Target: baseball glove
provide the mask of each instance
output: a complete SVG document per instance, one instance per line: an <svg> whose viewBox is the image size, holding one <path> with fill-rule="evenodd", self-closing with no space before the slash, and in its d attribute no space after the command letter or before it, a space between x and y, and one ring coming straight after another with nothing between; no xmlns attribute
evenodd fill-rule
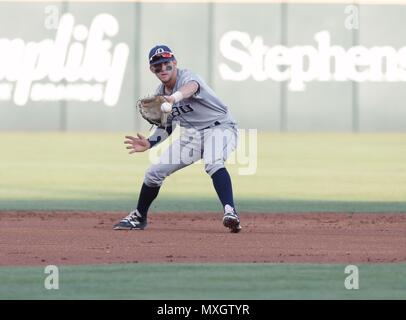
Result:
<svg viewBox="0 0 406 320"><path fill-rule="evenodd" d="M153 125L161 126L165 126L167 122L168 113L162 112L161 105L166 102L165 98L161 95L156 95L149 97L140 99L137 103L137 106L143 118Z"/></svg>

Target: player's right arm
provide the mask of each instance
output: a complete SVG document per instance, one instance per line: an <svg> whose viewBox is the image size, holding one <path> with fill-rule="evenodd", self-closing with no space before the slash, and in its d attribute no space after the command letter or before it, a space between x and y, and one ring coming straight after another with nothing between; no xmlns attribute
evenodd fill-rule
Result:
<svg viewBox="0 0 406 320"><path fill-rule="evenodd" d="M182 86L173 94L169 96L164 96L164 97L167 101L173 105L173 104L185 99L192 97L199 90L200 86L198 82L193 79L188 82Z"/></svg>

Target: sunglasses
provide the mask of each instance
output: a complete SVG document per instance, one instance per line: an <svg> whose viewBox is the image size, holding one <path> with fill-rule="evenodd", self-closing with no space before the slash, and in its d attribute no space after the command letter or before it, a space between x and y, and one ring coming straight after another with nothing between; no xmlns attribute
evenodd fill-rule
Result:
<svg viewBox="0 0 406 320"><path fill-rule="evenodd" d="M167 71L171 71L173 67L170 65L166 65L167 62L164 62L159 64L153 65L152 64L151 69L153 73L157 73L161 72L163 68L162 68L164 64L165 66L165 70Z"/></svg>
<svg viewBox="0 0 406 320"><path fill-rule="evenodd" d="M165 52L160 52L153 55L150 59L150 64L151 64L161 59L162 58L169 58L173 57L173 53L172 52L168 52L164 51Z"/></svg>

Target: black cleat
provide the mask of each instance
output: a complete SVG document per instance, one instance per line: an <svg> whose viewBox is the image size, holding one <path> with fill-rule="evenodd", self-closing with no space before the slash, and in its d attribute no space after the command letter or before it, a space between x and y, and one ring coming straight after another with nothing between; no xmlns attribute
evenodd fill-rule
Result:
<svg viewBox="0 0 406 320"><path fill-rule="evenodd" d="M234 209L231 206L227 205L225 207L225 212L223 218L223 225L228 228L229 228L231 233L237 233L241 231L242 227L241 227L239 218L237 214Z"/></svg>
<svg viewBox="0 0 406 320"><path fill-rule="evenodd" d="M147 221L144 217L143 219L141 215L137 210L133 210L135 211L132 211L124 218L118 223L112 227L115 230L143 230L147 225Z"/></svg>

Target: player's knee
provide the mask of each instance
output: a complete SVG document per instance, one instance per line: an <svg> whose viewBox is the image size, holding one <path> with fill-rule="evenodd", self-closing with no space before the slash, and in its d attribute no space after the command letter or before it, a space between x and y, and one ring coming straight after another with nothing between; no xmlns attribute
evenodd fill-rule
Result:
<svg viewBox="0 0 406 320"><path fill-rule="evenodd" d="M212 176L214 173L220 169L225 167L224 164L206 164L205 166L205 170L209 176Z"/></svg>
<svg viewBox="0 0 406 320"><path fill-rule="evenodd" d="M156 187L161 186L167 175L163 172L160 170L153 167L149 168L146 173L144 178L144 182L147 186L152 187Z"/></svg>

